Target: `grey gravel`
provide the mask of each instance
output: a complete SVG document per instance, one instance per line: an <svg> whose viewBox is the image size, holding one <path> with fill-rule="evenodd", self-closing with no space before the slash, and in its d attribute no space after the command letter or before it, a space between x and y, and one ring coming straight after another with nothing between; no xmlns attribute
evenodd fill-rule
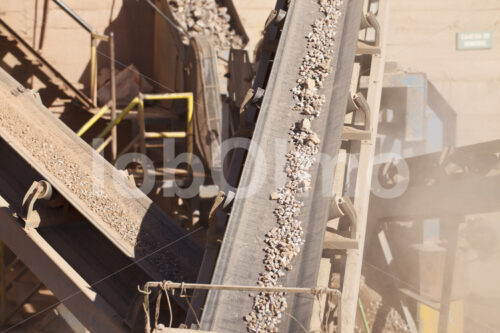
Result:
<svg viewBox="0 0 500 333"><path fill-rule="evenodd" d="M319 93L331 69L331 62L338 20L341 15L340 8L344 2L340 0L319 0L320 10L323 16L315 21L312 27L312 31L306 36L307 50L302 60L296 86L291 90L294 103L293 110L306 116L299 123L291 125L290 140L292 148L287 152L285 168L286 178L285 184L270 195L270 199L277 200L277 206L274 211L277 222L277 226L273 228L265 235L264 260L264 271L260 273L257 282L259 286L274 287L281 287L280 281L292 267L292 261L299 254L304 241L304 233L300 222L301 209L305 205L299 194L307 192L310 188L311 182L310 169L315 162L315 155L319 152L320 138L312 129L312 121L320 116L321 108L325 102L325 96ZM256 333L278 332L278 328L287 307L286 295L282 292L268 293L263 292L253 296L253 310L244 317L249 332Z"/></svg>

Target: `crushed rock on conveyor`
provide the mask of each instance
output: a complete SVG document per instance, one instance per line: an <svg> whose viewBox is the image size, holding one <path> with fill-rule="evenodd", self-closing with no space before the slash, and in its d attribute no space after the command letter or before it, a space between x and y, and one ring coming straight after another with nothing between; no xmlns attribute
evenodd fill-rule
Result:
<svg viewBox="0 0 500 333"><path fill-rule="evenodd" d="M224 49L233 48L240 49L243 45L242 39L231 26L231 17L228 12L228 8L220 5L214 0L170 0L169 4L172 9L174 15L182 28L188 32L190 36L195 36L203 34L213 36L218 46Z"/></svg>
<svg viewBox="0 0 500 333"><path fill-rule="evenodd" d="M137 212L142 211L138 202L126 198L117 191L114 186L106 186L103 191L97 192L93 187L92 166L84 163L80 160L75 152L68 148L64 141L56 136L40 123L28 120L29 115L24 114L24 105L10 94L0 91L0 122L1 132L9 136L4 138L7 142L14 140L21 144L23 148L51 174L65 186L90 210L94 213L108 226L117 233L126 243L135 248L137 258L150 254L159 248L156 243L141 227L142 218ZM165 250L149 256L148 260L163 275L172 278L178 278L178 266L175 259L170 256Z"/></svg>
<svg viewBox="0 0 500 333"><path fill-rule="evenodd" d="M292 124L289 141L292 146L291 150L286 154L286 162L285 166L286 180L284 185L270 195L270 200L277 200L277 206L274 211L277 222L277 226L273 228L265 235L264 262L265 271L259 274L258 285L268 287L281 286L280 281L292 267L292 261L298 255L304 242L304 235L300 218L301 210L304 205L302 197L310 189L311 179L310 169L315 161L315 156L319 151L320 137L311 129L311 123L320 116L321 108L325 103L325 96L319 92L329 74L338 21L341 15L340 9L343 4L343 0L319 0L319 9L323 16L315 21L310 32L305 39L307 46L298 74L297 85L291 92L295 103L292 110L306 116L299 123ZM257 295L250 294L253 299L253 310L244 318L247 323L247 331L254 333L278 332L278 326L287 307L286 295L282 292L266 293L262 292Z"/></svg>

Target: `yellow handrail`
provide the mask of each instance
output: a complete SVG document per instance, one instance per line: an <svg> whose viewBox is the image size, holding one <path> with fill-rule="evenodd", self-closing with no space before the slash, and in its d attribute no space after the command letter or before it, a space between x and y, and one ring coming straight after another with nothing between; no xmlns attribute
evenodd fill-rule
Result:
<svg viewBox="0 0 500 333"><path fill-rule="evenodd" d="M96 138L102 139L106 137L114 127L118 125L126 116L131 111L138 105L139 113L138 119L139 123L140 138L141 153L145 154L145 138L186 138L186 149L188 153L188 163L191 163L193 150L193 122L194 102L193 93L186 93L147 94L141 94L132 100L126 108L120 113L118 117L110 122L107 126ZM174 100L177 99L187 99L186 132L145 132L144 105L144 100ZM98 120L102 118L109 109L109 105L106 105L88 121L83 125L77 133L78 136L81 136L89 130ZM112 140L105 140L97 149L98 152L103 151Z"/></svg>
<svg viewBox="0 0 500 333"><path fill-rule="evenodd" d="M81 127L77 133L77 135L81 137L84 134L109 110L109 106L107 105L106 105L100 109L98 113L97 113L88 121Z"/></svg>
<svg viewBox="0 0 500 333"><path fill-rule="evenodd" d="M139 97L135 97L129 104L120 114L117 118L111 121L108 125L97 137L98 138L103 138L110 132L113 127L118 125L129 112L134 109L134 108L139 102Z"/></svg>

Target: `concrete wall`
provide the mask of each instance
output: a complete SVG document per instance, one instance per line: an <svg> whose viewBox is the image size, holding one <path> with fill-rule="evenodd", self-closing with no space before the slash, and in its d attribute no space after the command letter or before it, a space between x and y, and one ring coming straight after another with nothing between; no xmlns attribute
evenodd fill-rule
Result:
<svg viewBox="0 0 500 333"><path fill-rule="evenodd" d="M402 68L425 72L458 114L457 137L457 144L461 146L500 138L500 0L484 0L480 1L468 0L391 0L390 32L388 39L388 61L397 61ZM240 14L251 40L248 49L252 52L256 41L260 38L264 23L270 10L274 7L274 1L258 0L251 1L233 0ZM494 35L493 50L456 51L456 32L483 31L493 31Z"/></svg>
<svg viewBox="0 0 500 333"><path fill-rule="evenodd" d="M249 52L250 58L253 59L253 53L256 43L263 37L262 33L267 18L272 10L275 6L275 1L263 0L255 0L251 1L245 0L232 0L240 16L241 21L244 26L249 37L249 42L246 48Z"/></svg>
<svg viewBox="0 0 500 333"><path fill-rule="evenodd" d="M461 146L500 138L500 0L484 0L480 1L468 0L419 0L392 0L389 38L388 43L388 60L397 61L401 67L425 72L457 113L457 144ZM468 31L494 31L493 50L456 51L456 33Z"/></svg>
<svg viewBox="0 0 500 333"><path fill-rule="evenodd" d="M457 142L459 146L497 139L500 137L500 64L500 2L496 0L438 0L392 0L392 7L388 45L388 60L397 61L401 67L425 72L458 113ZM142 73L150 77L153 72L153 12L144 2L132 0L66 0L67 4L100 32L114 30L117 38L117 59L125 65L134 63ZM42 52L65 75L73 82L87 83L89 52L89 35L51 2L45 43ZM36 39L39 39L44 0L3 0L0 6L0 17L4 19L29 41L33 41L35 17L37 11ZM260 37L267 16L274 7L274 1L262 0L233 0L251 40L247 48L251 54ZM456 32L461 31L482 31L494 31L494 44L492 50L456 51ZM102 44L100 51L107 54L107 46ZM108 66L106 59L101 57L101 66ZM39 6L35 12L35 3Z"/></svg>
<svg viewBox="0 0 500 333"><path fill-rule="evenodd" d="M88 67L90 56L90 35L55 4L51 0L2 0L0 6L0 17L35 48L39 47L44 2L49 1L49 10L44 43L41 52L55 67L73 83L88 84ZM63 1L90 25L100 33L114 32L116 40L116 55L119 62L118 69L133 63L144 74L151 76L153 69L153 11L145 2L132 0L65 0ZM109 67L109 60L105 57L110 54L107 43L102 43L99 48L101 55L99 61L99 67Z"/></svg>

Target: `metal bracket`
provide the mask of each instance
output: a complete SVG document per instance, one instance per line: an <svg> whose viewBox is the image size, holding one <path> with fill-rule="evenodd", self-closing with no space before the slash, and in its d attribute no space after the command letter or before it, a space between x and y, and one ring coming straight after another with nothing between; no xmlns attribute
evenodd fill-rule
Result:
<svg viewBox="0 0 500 333"><path fill-rule="evenodd" d="M268 29L271 24L277 26L282 24L283 23L285 18L286 18L287 12L281 9L277 10L279 11L273 10L271 11L266 21L264 31Z"/></svg>
<svg viewBox="0 0 500 333"><path fill-rule="evenodd" d="M34 208L35 202L38 200L50 200L53 192L52 187L46 180L42 180L40 181L36 181L31 185L23 199L21 211L21 218L26 222L26 226L36 228L40 225L41 219L39 214Z"/></svg>
<svg viewBox="0 0 500 333"><path fill-rule="evenodd" d="M265 93L265 89L258 87L253 96L251 100L251 103L256 104L260 104L262 101Z"/></svg>
<svg viewBox="0 0 500 333"><path fill-rule="evenodd" d="M259 44L260 44L259 48L262 52L264 50L270 52L275 52L277 48L278 44L276 40L278 34L268 34L269 29L272 25L277 27L283 24L286 18L287 12L281 9L277 10L279 11L273 10L271 11L266 21L264 29L264 37Z"/></svg>
<svg viewBox="0 0 500 333"><path fill-rule="evenodd" d="M364 129L362 130L354 127L350 125L344 125L341 139L344 140L367 140L367 141L371 139L371 115L369 106L366 100L362 94L357 94L357 93L348 98L348 104L346 112L348 113L356 111L361 111L364 115Z"/></svg>
<svg viewBox="0 0 500 333"><path fill-rule="evenodd" d="M351 225L351 234L356 235L357 218L357 214L355 210L354 206L350 198L346 196L342 197L339 197L335 194L334 197L330 199L329 212L328 214L329 220L346 216L349 220Z"/></svg>
<svg viewBox="0 0 500 333"><path fill-rule="evenodd" d="M361 40L358 41L357 49L356 54L370 54L372 55L381 53L380 44L380 25L376 17L372 12L368 12L367 14L363 15L361 21L360 26L360 30L370 28L374 28L375 34L374 41L372 42Z"/></svg>
<svg viewBox="0 0 500 333"><path fill-rule="evenodd" d="M380 25L374 13L370 12L366 13L368 14L362 15L360 26L360 30L366 29L369 28L373 28L375 31L375 47L379 47L380 45Z"/></svg>
<svg viewBox="0 0 500 333"><path fill-rule="evenodd" d="M234 200L236 194L232 191L228 191L228 192L225 197L224 203L223 204L222 209L225 213L229 214L232 208Z"/></svg>
<svg viewBox="0 0 500 333"><path fill-rule="evenodd" d="M222 233L217 230L217 212L220 207L225 214L229 213L232 206L235 195L235 192L229 191L226 195L224 191L219 191L210 210L208 218L208 222L209 226L207 236L207 242L221 242L222 238Z"/></svg>
<svg viewBox="0 0 500 333"><path fill-rule="evenodd" d="M265 89L259 87L255 90L253 89L249 89L244 99L240 108L240 119L238 131L239 136L251 137L253 130L253 126L247 118L246 108L251 104L258 105L261 103L265 93Z"/></svg>
<svg viewBox="0 0 500 333"><path fill-rule="evenodd" d="M384 164L382 168L379 168L379 176L378 174L380 184L385 187L391 187L403 181L408 180L408 178L401 175L399 173L395 163L394 162L394 158Z"/></svg>
<svg viewBox="0 0 500 333"><path fill-rule="evenodd" d="M365 98L362 94L358 93L356 93L352 95L350 99L348 99L348 104L346 112L349 113L356 111L360 111L364 113L365 116L364 121L364 129L368 131L371 131L371 111L369 106Z"/></svg>

